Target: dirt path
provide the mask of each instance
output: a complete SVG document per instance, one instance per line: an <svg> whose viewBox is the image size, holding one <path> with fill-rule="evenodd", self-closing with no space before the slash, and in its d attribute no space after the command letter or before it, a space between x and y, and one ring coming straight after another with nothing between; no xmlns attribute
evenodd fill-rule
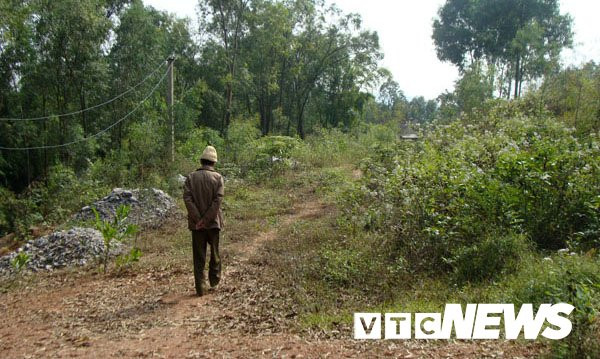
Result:
<svg viewBox="0 0 600 359"><path fill-rule="evenodd" d="M305 342L298 337L290 337L281 333L282 325L265 313L257 313L255 304L265 299L269 289L261 281L259 249L264 243L276 239L279 228L289 225L296 220L317 215L323 207L318 201L311 201L292 209L290 214L282 215L276 228L270 229L251 238L224 244L224 269L222 282L217 290L202 297L197 297L193 290L193 275L191 269L165 268L119 277L106 277L99 275L70 273L51 275L39 284L2 295L0 301L4 322L0 330L0 349L3 357L144 357L148 356L169 357L245 357L257 354L282 355ZM181 220L176 224L185 229L185 223Z"/></svg>
<svg viewBox="0 0 600 359"><path fill-rule="evenodd" d="M320 339L303 335L295 329L295 314L285 293L274 285L273 274L265 270L265 254L261 250L264 244L280 238L281 229L291 226L295 221L319 217L328 208L316 199L310 199L278 216L277 225L252 237L223 242L224 272L222 282L217 290L202 297L194 296L191 256L188 263L145 268L123 276L108 277L88 272L67 272L48 276L38 283L0 296L0 305L3 321L0 331L0 354L4 358L39 357L148 357L171 358L326 357L386 356L411 358L424 357L513 357L527 354L523 349L507 344L473 342L436 344L421 342L361 342L350 340L351 333L347 333L346 339ZM168 238L186 226L180 217L160 234Z"/></svg>

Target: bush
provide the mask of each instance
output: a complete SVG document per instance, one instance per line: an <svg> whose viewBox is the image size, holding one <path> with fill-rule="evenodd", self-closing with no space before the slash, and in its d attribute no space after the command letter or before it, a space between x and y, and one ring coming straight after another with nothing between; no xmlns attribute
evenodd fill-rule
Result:
<svg viewBox="0 0 600 359"><path fill-rule="evenodd" d="M34 223L42 220L41 214L37 210L33 201L26 197L22 198L18 198L14 193L9 190L4 188L0 188L0 236L3 236L9 233L14 232L19 239L27 236L30 226Z"/></svg>
<svg viewBox="0 0 600 359"><path fill-rule="evenodd" d="M500 293L499 300L520 305L524 303L532 303L537 306L543 303L556 303L563 302L572 304L575 308L570 318L573 324L573 329L570 335L564 340L553 343L553 356L564 358L597 358L600 354L600 261L593 251L585 255L579 255L562 251L562 253L544 258L533 258L516 274L507 278L500 286Z"/></svg>
<svg viewBox="0 0 600 359"><path fill-rule="evenodd" d="M467 247L458 247L449 262L453 269L455 278L459 283L472 282L497 279L504 275L512 273L516 271L521 261L526 255L530 254L530 245L523 235L508 234L506 235L490 235L482 241Z"/></svg>
<svg viewBox="0 0 600 359"><path fill-rule="evenodd" d="M0 188L0 234L14 232L19 239L29 238L32 227L42 225L48 226L60 223L82 207L106 193L107 187L100 182L91 178L89 174L85 174L78 178L72 169L63 165L57 165L50 168L45 182L34 182L29 189L20 195L16 195L7 189Z"/></svg>
<svg viewBox="0 0 600 359"><path fill-rule="evenodd" d="M130 163L129 159L130 155L126 149L111 151L106 157L97 159L91 163L88 169L87 174L89 178L100 181L103 184L108 187L112 186L123 187L131 180Z"/></svg>
<svg viewBox="0 0 600 359"><path fill-rule="evenodd" d="M178 145L178 152L182 154L182 156L196 165L200 163L200 158L206 146L210 144L218 149L225 149L225 142L218 133L217 131L209 128L199 127L201 128L194 128L189 134L186 140ZM224 154L220 154L222 158Z"/></svg>
<svg viewBox="0 0 600 359"><path fill-rule="evenodd" d="M365 274L361 264L364 259L360 252L352 249L338 249L334 250L325 250L322 254L323 264L322 271L323 279L332 284L338 286L347 286L356 285L360 278Z"/></svg>
<svg viewBox="0 0 600 359"><path fill-rule="evenodd" d="M131 207L127 205L119 205L116 210L115 216L110 220L101 218L99 212L94 208L92 208L95 216L95 228L102 233L104 246L102 256L103 272L106 273L108 263L108 259L113 253L113 246L126 240L134 236L139 230L137 225L125 224ZM137 261L141 255L141 252L135 246L128 255L120 257L117 261L120 267L129 261Z"/></svg>
<svg viewBox="0 0 600 359"><path fill-rule="evenodd" d="M396 239L396 250L408 260L412 269L438 272L453 271L459 281L493 279L498 271L514 269L519 258L514 255L528 239L540 249L554 250L569 246L583 250L597 248L600 225L600 143L594 135L584 139L575 137L573 131L554 119L526 117L510 105L499 104L476 123L456 121L447 125L420 128L422 139L416 142L376 143L370 147L369 156L362 161L363 178L357 186L344 197L344 213L347 221L363 230L383 233ZM466 263L489 254L490 268L481 263L481 274L471 273ZM491 254L495 251L505 251L508 262L493 260Z"/></svg>
<svg viewBox="0 0 600 359"><path fill-rule="evenodd" d="M226 148L227 160L239 166L249 163L255 155L253 142L260 138L260 131L257 127L257 120L244 120L236 119L230 124L227 134Z"/></svg>
<svg viewBox="0 0 600 359"><path fill-rule="evenodd" d="M310 135L305 141L302 146L297 147L292 156L303 165L319 168L326 166L335 166L347 163L354 163L363 156L362 148L352 136L343 132L338 129L317 129L314 134Z"/></svg>

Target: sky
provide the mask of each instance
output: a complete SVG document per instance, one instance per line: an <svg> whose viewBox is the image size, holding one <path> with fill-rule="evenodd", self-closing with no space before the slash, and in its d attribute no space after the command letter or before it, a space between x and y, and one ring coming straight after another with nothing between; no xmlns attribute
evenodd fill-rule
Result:
<svg viewBox="0 0 600 359"><path fill-rule="evenodd" d="M436 16L438 10L446 0L326 0L328 4L334 3L345 12L359 13L363 20L363 27L378 32L381 49L385 56L380 65L389 69L405 94L409 99L418 96L423 96L427 99L432 99L447 90L451 92L458 77L458 72L452 64L440 62L437 58L432 38L432 21ZM600 12L600 0L560 0L561 12L570 14L573 18L574 44L573 50L563 50L562 62L567 65L577 65L593 60L600 63L600 34L597 16ZM180 17L196 18L196 9L197 0L144 0L145 5L151 5L157 9L171 12Z"/></svg>

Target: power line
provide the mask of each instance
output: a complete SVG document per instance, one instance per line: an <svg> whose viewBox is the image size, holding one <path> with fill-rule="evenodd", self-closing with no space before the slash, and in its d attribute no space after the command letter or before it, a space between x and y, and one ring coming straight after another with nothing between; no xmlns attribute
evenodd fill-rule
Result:
<svg viewBox="0 0 600 359"><path fill-rule="evenodd" d="M142 104L146 102L147 100L164 80L168 73L167 70L160 79L155 85L145 98L140 101L133 110L128 113L120 119L104 129L90 136L82 138L69 142L61 144L55 145L42 146L24 147L4 147L0 146L0 150L28 150L45 149L49 149L65 147L92 139L97 137L106 132L118 124L125 120L140 108Z"/></svg>
<svg viewBox="0 0 600 359"><path fill-rule="evenodd" d="M120 94L106 101L96 105L87 108L72 112L68 113L38 117L30 118L0 118L0 121L33 121L49 119L53 117L63 117L75 115L103 106L115 101L120 98L132 91L147 81L152 76L161 68L165 65L165 61L162 61L153 71L137 84Z"/></svg>

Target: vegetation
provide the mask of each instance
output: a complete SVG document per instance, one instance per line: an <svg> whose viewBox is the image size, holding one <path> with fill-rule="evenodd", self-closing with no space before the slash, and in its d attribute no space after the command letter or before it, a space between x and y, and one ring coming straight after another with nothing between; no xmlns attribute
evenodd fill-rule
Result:
<svg viewBox="0 0 600 359"><path fill-rule="evenodd" d="M106 273L109 257L114 253L116 244L119 244L135 235L138 230L137 225L127 224L126 221L130 210L130 206L119 205L116 210L114 218L110 219L102 219L96 208L92 208L95 215L95 227L102 234L104 246L102 257L103 272ZM119 257L118 264L122 265L130 261L137 261L141 255L140 249L134 246L128 255Z"/></svg>
<svg viewBox="0 0 600 359"><path fill-rule="evenodd" d="M10 264L17 274L18 274L22 271L29 260L29 256L25 253L24 252L20 252L11 260Z"/></svg>
<svg viewBox="0 0 600 359"><path fill-rule="evenodd" d="M571 25L572 19L567 15L561 15L558 0L511 0L505 1L483 0L448 0L439 11L439 18L433 22L433 36L439 60L451 62L462 70L483 60L492 71L500 71L498 88L500 97L511 98L511 88L514 88L513 98L518 98L522 92L522 85L525 80L538 78L557 66L558 61L562 48L571 45L572 39Z"/></svg>
<svg viewBox="0 0 600 359"><path fill-rule="evenodd" d="M389 71L379 67L380 53L377 34L361 28L360 17L313 0L279 1L200 0L199 29L191 29L191 22L143 5L139 0L32 1L3 2L0 26L0 147L43 147L76 142L70 146L0 152L0 237L13 232L20 241L31 236L34 226L54 227L114 186L159 187L180 198L177 176L196 169L204 146L212 143L219 151L218 170L226 176L228 192L223 206L229 222L224 235L231 239L279 226L280 215L310 194L321 198L325 212L281 227L283 240L265 244L274 254L267 260L281 272L280 285L296 290L292 295L304 327L331 328L351 320L351 312L373 310L438 311L448 302L572 303L574 330L570 337L553 345L551 355L576 358L600 356L600 255L600 70L595 62L563 69L558 62L560 51L572 42L571 17L560 13L558 1L446 1L432 27L439 58L457 65L461 73L454 90L434 99L406 98ZM170 162L167 107L163 94L164 59L175 54L176 161ZM112 244L134 234L134 227L124 225L128 210L121 206L113 222L95 221L105 238L104 271ZM120 266L140 259L140 248L118 259ZM126 92L107 105L83 110ZM181 252L185 242L180 237L172 250ZM401 134L418 133L418 140L405 140ZM138 106L138 110L123 122L115 122ZM23 121L14 119L50 116L46 119ZM200 29L201 41L192 35Z"/></svg>

